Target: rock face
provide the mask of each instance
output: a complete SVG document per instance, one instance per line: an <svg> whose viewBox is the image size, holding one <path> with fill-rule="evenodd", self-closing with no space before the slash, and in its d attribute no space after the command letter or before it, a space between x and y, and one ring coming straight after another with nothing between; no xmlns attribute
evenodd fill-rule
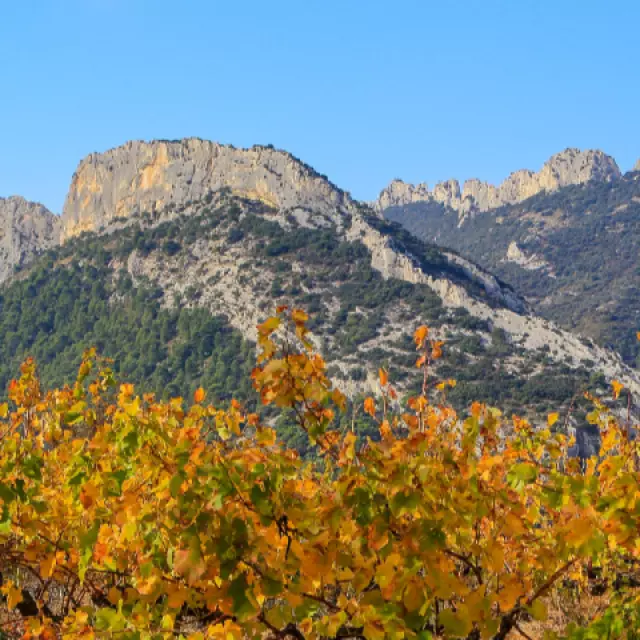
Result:
<svg viewBox="0 0 640 640"><path fill-rule="evenodd" d="M14 269L30 261L34 256L52 246L58 244L60 235L60 219L44 207L37 203L30 202L19 196L13 196L8 198L0 198L0 282L4 282L13 273Z"/></svg>
<svg viewBox="0 0 640 640"><path fill-rule="evenodd" d="M638 159L638 160L634 166L633 171L640 171L640 159Z"/></svg>
<svg viewBox="0 0 640 640"><path fill-rule="evenodd" d="M545 268L549 268L550 265L542 258L535 254L529 255L522 251L517 242L513 241L508 246L505 258L506 261L514 263L527 270L533 271Z"/></svg>
<svg viewBox="0 0 640 640"><path fill-rule="evenodd" d="M430 192L426 183L422 183L417 185L406 183L399 179L395 179L381 192L376 203L376 208L383 210L390 207L399 206L427 200L432 197L432 193Z"/></svg>
<svg viewBox="0 0 640 640"><path fill-rule="evenodd" d="M227 187L237 194L260 200L297 216L309 211L334 219L337 212L354 209L354 204L350 197L312 169L288 153L270 147L256 146L249 149L241 149L193 138L179 141L131 142L102 154L91 154L81 162L73 178L62 216L63 240L85 231L97 231L116 218L128 217L136 213L153 211L171 205L182 206L191 201L199 200L212 191Z"/></svg>
<svg viewBox="0 0 640 640"><path fill-rule="evenodd" d="M435 201L454 209L463 217L469 213L489 210L507 204L511 204L522 201L542 191L550 192L572 184L580 184L591 181L612 181L621 177L621 173L614 159L598 150L581 151L577 149L571 148L551 157L537 173L527 170L520 170L513 173L498 187L476 179L467 180L461 190L458 181L452 180L437 184L431 192L425 183L416 186L395 180L383 190L375 204L375 208L380 212L390 207L401 206L423 201Z"/></svg>

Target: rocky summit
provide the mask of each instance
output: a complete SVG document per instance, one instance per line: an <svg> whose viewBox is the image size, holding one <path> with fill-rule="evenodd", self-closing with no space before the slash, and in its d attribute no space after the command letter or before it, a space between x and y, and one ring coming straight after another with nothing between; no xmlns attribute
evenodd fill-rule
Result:
<svg viewBox="0 0 640 640"><path fill-rule="evenodd" d="M34 257L47 248L58 244L60 232L59 218L41 204L30 202L19 196L14 196L7 198L0 198L0 282L4 281L11 276L14 270L30 262Z"/></svg>
<svg viewBox="0 0 640 640"><path fill-rule="evenodd" d="M470 213L485 211L509 204L520 202L543 191L552 192L569 185L586 183L590 181L608 182L622 177L615 159L598 150L589 150L583 151L573 148L569 148L551 157L537 173L525 169L514 172L502 183L497 186L475 179L466 180L461 190L458 180L450 180L436 184L432 192L425 183L414 185L395 179L381 192L373 207L380 212L389 208L430 201L442 204L455 210L461 218Z"/></svg>
<svg viewBox="0 0 640 640"><path fill-rule="evenodd" d="M73 178L62 216L63 240L85 231L98 231L117 218L127 218L136 213L151 212L170 206L179 206L202 199L205 195L224 187L239 195L261 201L302 219L311 213L333 219L338 212L353 210L354 204L348 195L333 185L325 178L290 154L267 146L255 146L249 149L242 149L194 138L177 141L131 142L102 154L91 154L81 162Z"/></svg>

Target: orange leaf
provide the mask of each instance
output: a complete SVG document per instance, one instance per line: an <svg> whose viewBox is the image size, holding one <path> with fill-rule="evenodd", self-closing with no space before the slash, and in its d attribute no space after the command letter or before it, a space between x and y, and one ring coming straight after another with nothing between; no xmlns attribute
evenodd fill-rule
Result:
<svg viewBox="0 0 640 640"><path fill-rule="evenodd" d="M270 335L274 331L279 327L281 323L280 318L276 317L271 317L257 327L259 334L266 336Z"/></svg>
<svg viewBox="0 0 640 640"><path fill-rule="evenodd" d="M40 574L42 578L47 579L51 577L53 573L56 563L56 556L54 552L53 554L44 559L40 561Z"/></svg>
<svg viewBox="0 0 640 640"><path fill-rule="evenodd" d="M308 314L304 311L300 309L295 309L292 313L291 317L295 324L301 324L306 323L309 317Z"/></svg>
<svg viewBox="0 0 640 640"><path fill-rule="evenodd" d="M379 377L381 386L384 387L388 384L388 374L383 368L379 368Z"/></svg>
<svg viewBox="0 0 640 640"><path fill-rule="evenodd" d="M376 412L375 402L373 398L369 397L367 397L364 402L364 411L372 417L375 417L375 410Z"/></svg>
<svg viewBox="0 0 640 640"><path fill-rule="evenodd" d="M201 387L200 387L195 391L194 396L194 401L197 405L198 404L204 401L206 394L205 390Z"/></svg>
<svg viewBox="0 0 640 640"><path fill-rule="evenodd" d="M414 340L418 348L421 348L424 344L424 342L428 334L428 326L422 325L415 331L414 336Z"/></svg>
<svg viewBox="0 0 640 640"><path fill-rule="evenodd" d="M13 583L9 583L8 588L6 591L7 595L7 606L9 610L14 609L23 599L21 590L13 585Z"/></svg>

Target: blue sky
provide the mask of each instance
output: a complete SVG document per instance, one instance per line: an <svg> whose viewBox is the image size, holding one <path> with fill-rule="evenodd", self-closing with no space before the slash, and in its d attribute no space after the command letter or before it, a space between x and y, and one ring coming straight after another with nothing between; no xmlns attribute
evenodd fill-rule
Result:
<svg viewBox="0 0 640 640"><path fill-rule="evenodd" d="M638 44L640 4L634 0L444 0L436 1L284 0L6 0L0 3L0 197L18 193L60 212L73 171L82 157L134 139L200 137L243 146L268 142L293 152L359 199L372 199L393 177L432 184L441 179L477 177L496 182L520 167L538 169L548 156L568 146L599 148L615 156L624 171L640 157L640 68Z"/></svg>

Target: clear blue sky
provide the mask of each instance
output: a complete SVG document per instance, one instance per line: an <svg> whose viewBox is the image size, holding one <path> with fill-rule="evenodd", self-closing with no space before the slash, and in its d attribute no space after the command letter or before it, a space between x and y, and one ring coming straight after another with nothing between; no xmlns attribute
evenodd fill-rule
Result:
<svg viewBox="0 0 640 640"><path fill-rule="evenodd" d="M520 167L537 169L548 156L566 147L599 148L615 156L624 171L640 157L640 2L613 0L367 0L5 0L0 3L0 197L18 193L60 211L73 172L80 159L91 151L102 151L131 139L200 137L243 146L267 142L295 153L358 198L371 199L395 176L413 182L475 177L496 182Z"/></svg>

